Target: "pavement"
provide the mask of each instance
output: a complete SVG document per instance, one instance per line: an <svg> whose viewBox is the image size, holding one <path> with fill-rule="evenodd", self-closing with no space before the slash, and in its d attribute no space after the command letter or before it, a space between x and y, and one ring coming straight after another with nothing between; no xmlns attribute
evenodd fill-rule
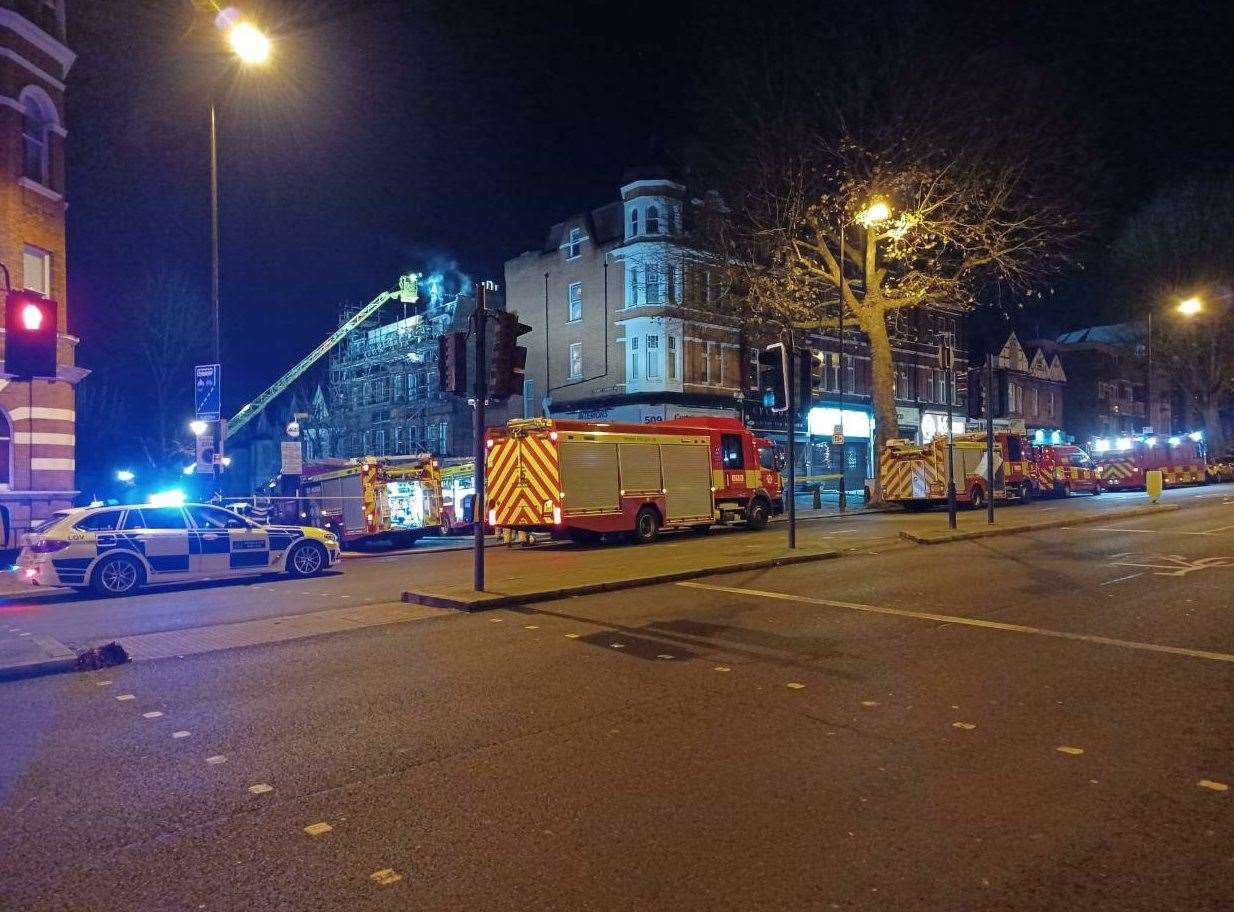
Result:
<svg viewBox="0 0 1234 912"><path fill-rule="evenodd" d="M868 530L842 560L759 570L474 614L446 612L303 638L144 661L102 671L13 681L0 686L7 747L0 755L0 907L41 912L54 909L577 910L1083 910L1224 912L1234 906L1234 755L1228 734L1234 725L1234 496L1212 490L1180 510L923 548Z"/></svg>
<svg viewBox="0 0 1234 912"><path fill-rule="evenodd" d="M53 637L22 630L20 626L7 625L0 632L0 680L17 677L71 671L76 665L77 653Z"/></svg>

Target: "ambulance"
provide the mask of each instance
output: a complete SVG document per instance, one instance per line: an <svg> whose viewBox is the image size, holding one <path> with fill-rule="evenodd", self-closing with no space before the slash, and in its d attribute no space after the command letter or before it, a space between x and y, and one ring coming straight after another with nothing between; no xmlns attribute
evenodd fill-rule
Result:
<svg viewBox="0 0 1234 912"><path fill-rule="evenodd" d="M1208 479L1202 432L1196 431L1189 434L1173 435L1143 435L1135 437L1099 438L1093 441L1092 449L1097 467L1101 470L1103 487L1107 490L1139 489L1145 487L1145 472L1154 469L1161 470L1164 487L1205 483Z"/></svg>
<svg viewBox="0 0 1234 912"><path fill-rule="evenodd" d="M348 460L344 466L305 476L301 485L301 495L313 520L336 534L344 545L372 544L409 545L425 535L438 532L442 524L442 494L440 465L429 453L411 456L375 457Z"/></svg>
<svg viewBox="0 0 1234 912"><path fill-rule="evenodd" d="M486 440L487 516L490 525L519 531L542 532L579 541L595 541L605 534L624 533L637 542L653 542L662 528L705 529L715 524L742 523L751 529L764 529L771 515L784 511L779 455L770 441L754 436L738 418L683 417L648 425L547 419L513 419L503 428L489 430Z"/></svg>

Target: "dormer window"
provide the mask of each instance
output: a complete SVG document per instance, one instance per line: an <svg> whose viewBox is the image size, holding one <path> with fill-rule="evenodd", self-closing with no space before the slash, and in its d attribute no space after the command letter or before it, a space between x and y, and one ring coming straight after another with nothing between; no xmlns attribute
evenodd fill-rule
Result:
<svg viewBox="0 0 1234 912"><path fill-rule="evenodd" d="M570 229L567 242L564 246L566 254L566 259L571 260L577 258L581 255L581 247L585 238L581 229L577 227Z"/></svg>
<svg viewBox="0 0 1234 912"><path fill-rule="evenodd" d="M639 231L639 212L636 208L630 210L630 225L629 236L634 237L638 235Z"/></svg>
<svg viewBox="0 0 1234 912"><path fill-rule="evenodd" d="M647 211L646 228L648 234L660 234L661 230L659 212L658 207L653 205L648 207Z"/></svg>

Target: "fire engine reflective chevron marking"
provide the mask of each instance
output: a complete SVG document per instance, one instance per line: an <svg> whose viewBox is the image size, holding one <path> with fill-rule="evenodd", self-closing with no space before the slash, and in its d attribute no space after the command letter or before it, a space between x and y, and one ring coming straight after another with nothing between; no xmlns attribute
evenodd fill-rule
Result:
<svg viewBox="0 0 1234 912"><path fill-rule="evenodd" d="M494 522L497 526L540 525L552 521L553 507L560 508L560 485L555 442L546 434L528 434L496 439L487 455L488 485L488 502Z"/></svg>

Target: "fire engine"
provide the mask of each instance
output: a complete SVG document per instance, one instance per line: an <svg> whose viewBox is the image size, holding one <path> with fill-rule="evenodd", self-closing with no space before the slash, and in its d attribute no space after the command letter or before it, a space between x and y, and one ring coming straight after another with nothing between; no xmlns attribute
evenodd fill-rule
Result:
<svg viewBox="0 0 1234 912"><path fill-rule="evenodd" d="M301 497L307 501L311 519L336 534L344 545L385 542L396 545L409 545L427 533L441 528L442 502L441 472L438 462L428 453L412 456L382 458L372 457L348 460L344 466L305 476L301 486Z"/></svg>
<svg viewBox="0 0 1234 912"><path fill-rule="evenodd" d="M1096 496L1102 492L1102 468L1096 464L1082 448L1068 444L1046 444L1033 447L1040 493L1052 493L1056 496L1067 497L1073 493L1090 493Z"/></svg>
<svg viewBox="0 0 1234 912"><path fill-rule="evenodd" d="M474 487L475 465L474 460L466 460L441 468L441 532L446 535L469 531L472 527L474 511Z"/></svg>
<svg viewBox="0 0 1234 912"><path fill-rule="evenodd" d="M1145 487L1145 471L1157 469L1162 472L1163 485L1167 487L1191 484L1201 484L1206 481L1207 469L1202 444L1204 435L1199 430L1189 434L1172 436L1160 435L1142 435L1137 437L1103 438L1096 439L1092 446L1097 466L1101 469L1103 486L1108 490L1141 488Z"/></svg>
<svg viewBox="0 0 1234 912"><path fill-rule="evenodd" d="M923 445L904 439L889 440L880 457L880 481L885 500L902 504L909 509L921 509L946 501L948 437L939 434ZM1024 435L1000 430L994 434L994 497L1027 500L1043 490L1053 489L1053 481L1041 475L1032 446ZM957 502L977 508L983 505L987 496L986 437L985 433L966 433L954 436L955 455L954 474Z"/></svg>
<svg viewBox="0 0 1234 912"><path fill-rule="evenodd" d="M661 528L686 527L704 529L716 523L743 522L751 529L765 528L770 516L784 509L778 456L770 441L756 437L736 418L687 417L647 425L546 419L514 419L503 429L490 429L487 439L487 513L489 525L523 531L543 531L580 541L593 541L607 533L629 533L636 542L653 542Z"/></svg>

